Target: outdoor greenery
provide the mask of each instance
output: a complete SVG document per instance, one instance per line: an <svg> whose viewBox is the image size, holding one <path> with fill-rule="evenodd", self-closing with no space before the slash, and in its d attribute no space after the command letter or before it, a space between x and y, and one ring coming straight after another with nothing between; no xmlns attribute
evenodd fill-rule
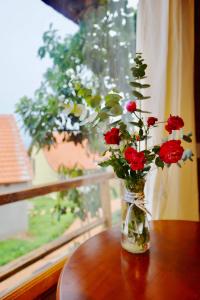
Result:
<svg viewBox="0 0 200 300"><path fill-rule="evenodd" d="M88 112L93 113L102 101L109 88L119 87L128 98L130 90L127 84L127 79L130 75L128 66L130 61L133 57L135 49L135 11L127 5L128 1L101 0L95 2L94 6L88 7L79 23L79 29L75 35L61 38L51 23L48 30L43 34L41 46L38 50L38 58L43 59L50 59L51 65L44 74L41 84L36 91L33 98L25 96L20 99L16 106L16 112L21 119L25 130L31 138L30 153L34 145L39 149L46 147L50 149L56 142L54 132L63 134L63 142L72 141L76 144L82 143L84 139L88 139L90 148L95 151L104 149L102 145L103 140L97 138L98 133L95 127L88 127L83 121L87 116ZM41 198L33 202L34 207L31 211L28 234L23 238L12 239L0 242L0 264L3 264L61 235L64 231L77 216L84 221L89 213L92 217L97 216L100 203L98 186L90 186L57 193L57 198L53 200L49 197ZM58 171L62 178L66 178L83 175L83 170L69 170L64 165ZM113 112L116 116L118 107L114 106ZM106 117L103 111L102 118ZM130 30L134 33L130 36ZM95 96L92 91L96 92Z"/></svg>
<svg viewBox="0 0 200 300"><path fill-rule="evenodd" d="M86 191L84 193L83 188L70 190L67 198L66 194L63 198L58 192L58 197L42 196L29 202L32 206L29 212L29 223L28 232L24 234L0 242L0 266L4 265L17 258L61 236L69 227L77 217L84 220L89 210L91 217L96 217L100 206L100 200L97 186L92 186L88 188L85 187ZM112 199L117 200L119 196L119 186L114 183L111 187L111 195ZM119 222L120 217L119 210L113 214L113 225Z"/></svg>
<svg viewBox="0 0 200 300"><path fill-rule="evenodd" d="M22 97L16 107L16 112L19 114L23 121L24 127L32 139L32 145L36 145L40 148L47 146L49 147L56 142L56 141L53 135L54 132L68 132L68 136L63 138L67 140L72 140L76 143L81 142L84 137L84 129L80 132L78 124L79 110L80 110L79 105L82 101L80 97L75 93L71 83L72 77L79 78L82 69L83 57L81 50L83 46L83 29L81 27L77 34L71 37L69 36L61 40L56 31L51 24L49 30L43 34L43 46L39 48L38 53L39 57L42 59L48 56L52 61L52 67L48 68L44 75L44 79L37 91L36 89L34 100L28 97ZM74 105L72 110L67 106L66 99L69 99Z"/></svg>
<svg viewBox="0 0 200 300"><path fill-rule="evenodd" d="M85 221L89 214L92 217L98 217L98 211L101 205L100 203L99 186L97 185L90 186L77 188L72 189L58 192L56 197L57 201L54 207L54 215L56 215L59 222L62 215L69 213L74 215L74 217L78 217L83 221ZM81 169L76 167L72 168L68 168L62 164L58 170L59 175L63 178L74 178L78 176L82 176L87 173Z"/></svg>
<svg viewBox="0 0 200 300"><path fill-rule="evenodd" d="M30 201L33 207L31 208L29 218L29 226L27 234L23 236L5 240L6 241L0 241L0 265L3 265L29 252L34 249L39 247L55 239L64 233L74 220L74 216L71 212L60 218L60 222L57 222L57 220L53 214L55 204L57 200L47 196L45 197L38 197L37 199Z"/></svg>
<svg viewBox="0 0 200 300"><path fill-rule="evenodd" d="M47 147L49 148L56 143L54 132L65 133L62 141L72 141L75 143L81 143L85 138L89 139L90 146L94 151L99 147L100 141L93 138L96 132L95 128L89 129L84 126L80 127L80 123L84 118L86 110L89 106L92 111L99 103L99 98L95 97L91 98L87 101L86 97L76 92L75 82L79 82L85 86L101 93L105 94L110 87L119 86L126 94L129 90L127 80L129 73L128 65L134 54L135 48L135 36L134 32L135 24L135 11L127 5L127 1L117 1L112 0L108 1L97 1L94 7L91 6L84 15L79 25L79 29L74 36L68 36L62 39L52 25L43 35L43 44L38 51L38 55L40 59L50 58L52 64L45 73L41 85L36 91L32 100L30 97L25 96L21 98L16 107L16 111L22 120L25 129L31 138L32 142L30 150L34 144L39 148ZM128 33L133 30L132 36Z"/></svg>

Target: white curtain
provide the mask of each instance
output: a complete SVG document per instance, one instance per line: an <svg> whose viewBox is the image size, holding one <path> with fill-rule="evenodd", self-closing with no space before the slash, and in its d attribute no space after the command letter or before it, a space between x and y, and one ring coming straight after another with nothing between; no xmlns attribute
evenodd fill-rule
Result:
<svg viewBox="0 0 200 300"><path fill-rule="evenodd" d="M151 85L149 93L152 97L150 101L143 101L145 109L150 110L152 115L157 117L161 120L166 120L169 114L182 116L185 123L184 132L193 132L193 144L184 144L184 147L191 148L196 155L195 129L194 122L193 66L194 54L194 0L183 1L177 0L140 0L138 7L137 36L137 52L142 52L145 59L148 65L148 81ZM147 199L152 206L152 213L153 219L169 219L192 220L198 220L198 198L197 171L196 156L193 163L189 161L180 169L177 165L172 166L168 169L151 172L147 184L146 195ZM167 135L163 127L153 130L153 143L160 143L163 136Z"/></svg>

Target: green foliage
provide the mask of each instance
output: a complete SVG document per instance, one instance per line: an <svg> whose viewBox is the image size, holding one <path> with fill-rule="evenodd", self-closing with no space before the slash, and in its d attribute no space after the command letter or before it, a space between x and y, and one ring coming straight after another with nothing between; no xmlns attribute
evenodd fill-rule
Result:
<svg viewBox="0 0 200 300"><path fill-rule="evenodd" d="M32 99L24 96L17 105L16 111L23 121L24 127L32 139L32 144L40 148L47 146L49 148L56 143L53 133L54 131L67 133L64 137L64 141L73 141L80 144L88 135L94 136L94 131L83 126L80 129L80 123L85 116L86 118L85 108L88 107L93 110L100 106L103 98L99 95L92 95L92 91L87 87L92 86L94 90L99 90L103 91L107 88L105 83L105 79L111 84L120 85L122 80L118 80L119 74L123 74L124 79L127 73L130 56L130 49L134 49L135 41L135 35L131 37L127 30L131 23L133 30L135 27L135 11L122 3L115 3L115 1L100 0L95 2L94 7L84 13L78 32L73 36L68 36L62 40L51 24L49 28L43 35L42 39L43 43L38 51L38 56L42 59L49 58L53 65L47 69L44 75L43 81ZM106 112L100 115L100 120L105 120L108 115L116 116L122 113L121 107L113 95L112 99L108 100L108 105L110 108L110 115ZM121 65L115 64L116 58L114 53L116 53L116 47L126 58ZM113 69L114 64L120 67L120 72L116 75ZM118 32L117 39L115 35L111 37L110 32ZM82 78L89 72L91 75L89 79ZM121 24L121 15L123 17L124 25ZM114 17L116 12L119 14L118 18ZM56 104L48 103L53 100ZM95 140L89 137L90 142Z"/></svg>
<svg viewBox="0 0 200 300"><path fill-rule="evenodd" d="M61 164L58 169L58 174L62 176L67 177L74 178L79 176L83 176L84 174L83 170L75 166L73 167L75 168L69 168L67 167L63 164Z"/></svg>
<svg viewBox="0 0 200 300"><path fill-rule="evenodd" d="M1 241L0 242L0 265L3 265L29 252L38 247L55 239L65 232L72 223L74 219L73 215L69 213L67 216L61 218L60 222L56 222L52 217L52 210L55 204L56 200L50 197L44 196L46 197L41 197L29 202L31 202L32 208L30 212L29 221L29 225L27 235L23 237L18 237Z"/></svg>
<svg viewBox="0 0 200 300"><path fill-rule="evenodd" d="M86 117L86 121L91 122L95 126L99 127L101 131L101 124L105 123L109 126L114 126L119 129L119 133L121 142L119 147L112 148L110 144L109 147L103 154L110 153L110 157L99 164L100 166L105 167L111 166L118 177L125 180L125 181L129 187L138 183L151 169L153 162L157 167L162 168L166 165L164 163L159 156L160 145L156 145L151 149L147 149L147 142L150 137L149 132L149 126L142 116L142 114L151 113L147 111L143 111L141 108L137 108L134 112L130 113L123 110L123 98L118 91L113 90L104 97L100 102L100 106L96 108L96 114L94 119L90 120ZM149 97L144 96L141 91L142 90L150 87L150 84L144 84L140 81L145 78L147 65L144 62L140 53L135 56L133 68L131 68L134 79L130 84L134 88L133 93L137 100L149 99ZM141 151L140 145L141 141L144 141L145 147L142 152L144 153L145 159L145 163L143 168L138 170L133 170L127 161L124 156L124 152L127 147L134 147L139 152ZM131 133L132 127L137 130L136 134ZM82 95L86 94L82 85L81 90ZM90 89L90 97L92 97L92 92Z"/></svg>
<svg viewBox="0 0 200 300"><path fill-rule="evenodd" d="M62 215L71 214L75 217L77 217L84 221L87 217L89 212L92 216L96 216L98 210L100 206L99 195L99 190L97 186L91 186L86 189L76 188L68 190L57 192L57 201L54 207L54 215L56 215L59 222ZM76 167L72 168L68 168L64 165L60 165L58 170L58 174L63 178L73 178L85 175L82 169ZM96 197L92 200L91 195Z"/></svg>
<svg viewBox="0 0 200 300"><path fill-rule="evenodd" d="M159 151L160 149L160 146L159 145L155 145L152 150L156 155Z"/></svg>
<svg viewBox="0 0 200 300"><path fill-rule="evenodd" d="M43 34L43 45L38 49L38 54L41 59L48 57L52 60L52 67L48 68L44 75L44 80L39 88L35 93L34 100L27 97L22 97L16 107L16 112L21 117L25 129L32 139L32 145L35 145L39 148L46 147L50 148L56 141L54 137L54 132L62 133L67 133L64 137L64 141L73 141L76 143L81 143L87 137L88 133L83 127L80 132L80 116L85 104L81 95L76 94L72 81L72 77L77 78L84 67L83 60L82 48L85 41L84 36L84 26L81 26L78 32L72 37L68 36L63 40L59 37L56 30L54 30L51 24L49 30Z"/></svg>
<svg viewBox="0 0 200 300"><path fill-rule="evenodd" d="M142 84L140 81L145 78L146 72L147 64L144 63L144 59L142 57L141 53L137 53L134 59L134 63L135 62L132 68L131 67L132 74L134 78L134 81L130 82L130 85L135 88L132 92L132 93L136 98L138 100L143 100L151 98L148 96L144 96L141 92L141 90L139 93L138 89L143 89L148 88L151 86L148 84Z"/></svg>
<svg viewBox="0 0 200 300"><path fill-rule="evenodd" d="M155 163L157 167L159 167L163 169L164 167L164 162L159 158L161 157L156 157Z"/></svg>
<svg viewBox="0 0 200 300"><path fill-rule="evenodd" d="M189 143L193 142L192 141L192 137L191 139L192 135L192 133L190 133L186 135L182 135L184 136L182 137L184 141L188 142Z"/></svg>
<svg viewBox="0 0 200 300"><path fill-rule="evenodd" d="M62 119L58 122L60 115L64 108L64 101L59 101L53 96L48 96L48 98L42 99L38 99L38 101L34 101L26 97L23 97L20 102L16 106L16 112L20 115L23 120L24 126L29 135L32 137L32 144L36 144L42 147L47 146L49 147L56 142L53 134L54 131L61 132L65 124L62 123Z"/></svg>

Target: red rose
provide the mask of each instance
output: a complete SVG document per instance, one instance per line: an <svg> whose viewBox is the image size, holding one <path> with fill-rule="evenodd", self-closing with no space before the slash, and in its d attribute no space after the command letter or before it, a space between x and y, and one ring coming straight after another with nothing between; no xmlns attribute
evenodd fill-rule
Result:
<svg viewBox="0 0 200 300"><path fill-rule="evenodd" d="M135 111L137 107L136 106L136 102L134 101L129 101L126 106L127 111L132 113L133 112Z"/></svg>
<svg viewBox="0 0 200 300"><path fill-rule="evenodd" d="M167 124L166 123L165 128L169 133L170 135L172 132L172 128Z"/></svg>
<svg viewBox="0 0 200 300"><path fill-rule="evenodd" d="M131 169L135 171L138 170L140 170L144 168L145 158L145 157L143 152L137 152L134 158L135 159L132 159L130 166Z"/></svg>
<svg viewBox="0 0 200 300"><path fill-rule="evenodd" d="M104 138L106 142L106 144L115 144L119 145L120 139L119 133L119 129L117 128L112 128L111 130L104 134Z"/></svg>
<svg viewBox="0 0 200 300"><path fill-rule="evenodd" d="M157 123L158 119L154 117L149 117L147 120L148 127L153 126L155 123L156 121Z"/></svg>
<svg viewBox="0 0 200 300"><path fill-rule="evenodd" d="M167 123L165 127L165 128L171 135L172 131L173 130L177 130L181 129L184 125L184 122L182 118L178 116L171 116L171 114L167 121Z"/></svg>
<svg viewBox="0 0 200 300"><path fill-rule="evenodd" d="M145 158L144 153L142 152L137 152L137 150L131 147L129 147L124 151L125 158L130 164L130 168L133 170L140 170L144 168Z"/></svg>
<svg viewBox="0 0 200 300"><path fill-rule="evenodd" d="M130 147L126 148L126 149L124 153L125 158L130 164L132 160L137 152L137 150L131 147Z"/></svg>
<svg viewBox="0 0 200 300"><path fill-rule="evenodd" d="M182 146L181 145L181 141L179 140L171 140L162 144L159 151L159 156L162 161L169 164L173 163L177 163L182 157L184 150Z"/></svg>

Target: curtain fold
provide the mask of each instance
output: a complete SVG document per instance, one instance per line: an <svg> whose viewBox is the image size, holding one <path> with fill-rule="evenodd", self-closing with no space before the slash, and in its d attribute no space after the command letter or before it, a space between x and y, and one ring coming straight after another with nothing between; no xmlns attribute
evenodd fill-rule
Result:
<svg viewBox="0 0 200 300"><path fill-rule="evenodd" d="M150 110L153 116L157 117L161 120L166 120L170 114L180 116L184 119L185 125L184 129L185 133L193 132L193 144L184 144L184 148L190 148L196 156L195 128L194 119L194 92L193 88L194 56L194 0L183 1L177 0L140 0L138 7L137 34L137 52L142 52L145 59L148 65L148 81L151 85L149 93L152 98L143 104L146 110ZM147 182L147 188L146 192L147 200L152 206L152 213L153 219L166 219L199 220L198 207L197 163L195 155L194 162L188 162L180 169L176 164L165 170L154 170L150 175ZM152 143L160 143L163 136L167 136L164 126L154 129Z"/></svg>

